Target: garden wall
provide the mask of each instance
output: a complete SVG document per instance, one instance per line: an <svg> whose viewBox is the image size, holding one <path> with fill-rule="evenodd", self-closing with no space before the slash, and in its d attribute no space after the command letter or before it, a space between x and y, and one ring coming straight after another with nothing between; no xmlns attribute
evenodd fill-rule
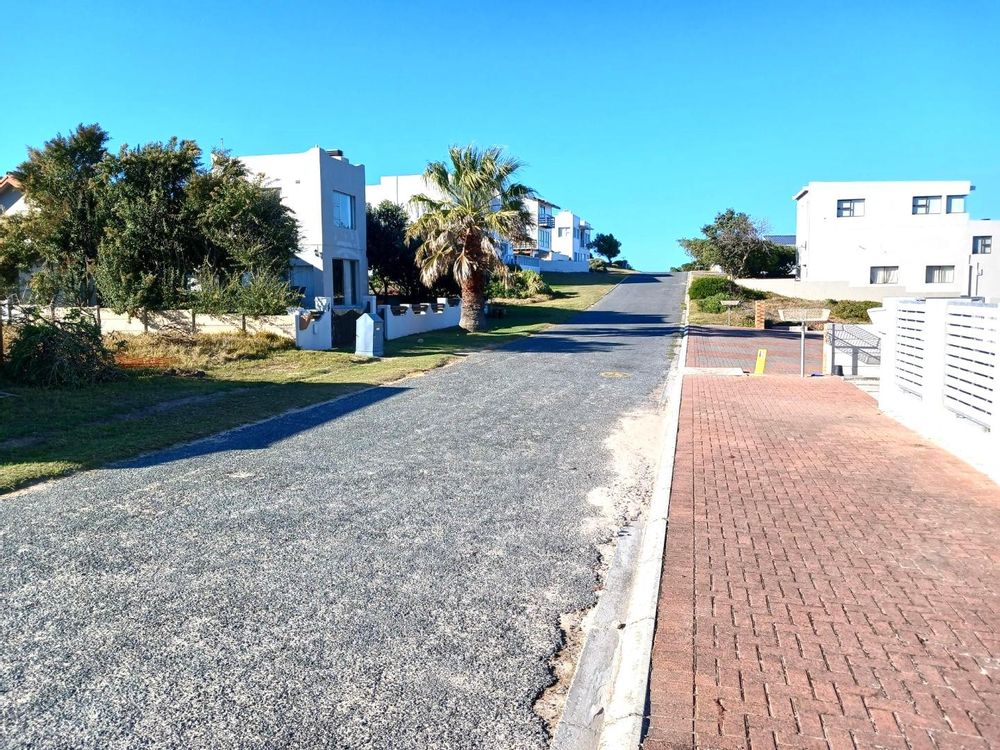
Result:
<svg viewBox="0 0 1000 750"><path fill-rule="evenodd" d="M242 332L245 328L247 333L267 332L295 339L295 320L292 314L255 317L249 316L196 314L189 310L172 310L146 313L138 317L119 314L107 308L88 308L84 310L100 320L102 334L130 334L176 332L204 333L211 334ZM56 318L63 318L75 308L56 308Z"/></svg>
<svg viewBox="0 0 1000 750"><path fill-rule="evenodd" d="M378 307L378 312L385 324L385 339L389 340L420 333L459 326L461 312L461 301L457 299L438 298L437 303L425 303L402 305L382 305Z"/></svg>

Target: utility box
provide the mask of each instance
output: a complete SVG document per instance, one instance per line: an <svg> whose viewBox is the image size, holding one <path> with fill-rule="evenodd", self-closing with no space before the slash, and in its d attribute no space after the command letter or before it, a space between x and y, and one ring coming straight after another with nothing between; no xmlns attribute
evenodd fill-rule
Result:
<svg viewBox="0 0 1000 750"><path fill-rule="evenodd" d="M356 355L370 357L382 357L384 352L384 321L376 314L364 313L356 321Z"/></svg>

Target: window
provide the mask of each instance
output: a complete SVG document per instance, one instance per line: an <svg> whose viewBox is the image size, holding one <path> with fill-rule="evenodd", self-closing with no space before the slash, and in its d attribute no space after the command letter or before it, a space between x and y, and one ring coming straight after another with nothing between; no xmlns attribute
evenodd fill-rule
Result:
<svg viewBox="0 0 1000 750"><path fill-rule="evenodd" d="M571 235L572 231L572 227L559 227L557 231L557 237L566 237Z"/></svg>
<svg viewBox="0 0 1000 750"><path fill-rule="evenodd" d="M950 283L954 281L954 272L955 268L952 264L948 266L926 266L925 282L929 284L940 283Z"/></svg>
<svg viewBox="0 0 1000 750"><path fill-rule="evenodd" d="M333 293L331 303L334 306L343 306L346 300L345 291L344 261L339 259L334 259L332 265L332 283Z"/></svg>
<svg viewBox="0 0 1000 750"><path fill-rule="evenodd" d="M951 195L947 197L947 213L952 214L961 214L966 212L965 207L966 195Z"/></svg>
<svg viewBox="0 0 1000 750"><path fill-rule="evenodd" d="M538 234L538 247L544 249L549 249L551 246L551 230L545 229L539 229Z"/></svg>
<svg viewBox="0 0 1000 750"><path fill-rule="evenodd" d="M973 238L973 245L972 254L990 254L992 247L992 236L977 236Z"/></svg>
<svg viewBox="0 0 1000 750"><path fill-rule="evenodd" d="M334 226L349 229L355 229L355 201L354 196L333 190L333 199Z"/></svg>
<svg viewBox="0 0 1000 750"><path fill-rule="evenodd" d="M870 284L898 284L898 266L876 266L870 268Z"/></svg>
<svg viewBox="0 0 1000 750"><path fill-rule="evenodd" d="M918 196L913 198L912 207L912 212L914 215L937 214L941 212L941 196Z"/></svg>
<svg viewBox="0 0 1000 750"><path fill-rule="evenodd" d="M859 217L864 216L865 203L864 199L841 199L837 201L837 217Z"/></svg>

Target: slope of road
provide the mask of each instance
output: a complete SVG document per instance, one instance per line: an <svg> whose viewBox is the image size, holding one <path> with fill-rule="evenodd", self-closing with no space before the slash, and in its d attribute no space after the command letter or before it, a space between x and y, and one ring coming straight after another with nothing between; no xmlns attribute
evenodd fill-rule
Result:
<svg viewBox="0 0 1000 750"><path fill-rule="evenodd" d="M587 495L616 481L606 441L624 416L652 406L677 334L684 278L636 274L572 322L427 375L369 391L117 467L77 474L0 501L0 647L0 747L148 747L539 748L548 737L531 704L551 678L548 661L559 644L559 615L593 605L598 543L608 536L607 523Z"/></svg>

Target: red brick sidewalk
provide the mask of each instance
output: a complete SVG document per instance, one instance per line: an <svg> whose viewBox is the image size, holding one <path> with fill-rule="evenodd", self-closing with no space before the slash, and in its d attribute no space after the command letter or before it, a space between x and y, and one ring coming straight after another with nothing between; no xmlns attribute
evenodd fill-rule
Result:
<svg viewBox="0 0 1000 750"><path fill-rule="evenodd" d="M766 374L800 374L800 333L769 329L764 331L745 328L738 328L691 326L689 337L686 364L692 367L741 367L747 372L753 372L759 347L767 349ZM822 333L808 333L806 343L806 375L822 371Z"/></svg>
<svg viewBox="0 0 1000 750"><path fill-rule="evenodd" d="M1000 489L968 466L880 414L871 399L842 380L690 376L685 379L650 689L650 723L645 750L672 748L1000 748Z"/></svg>

